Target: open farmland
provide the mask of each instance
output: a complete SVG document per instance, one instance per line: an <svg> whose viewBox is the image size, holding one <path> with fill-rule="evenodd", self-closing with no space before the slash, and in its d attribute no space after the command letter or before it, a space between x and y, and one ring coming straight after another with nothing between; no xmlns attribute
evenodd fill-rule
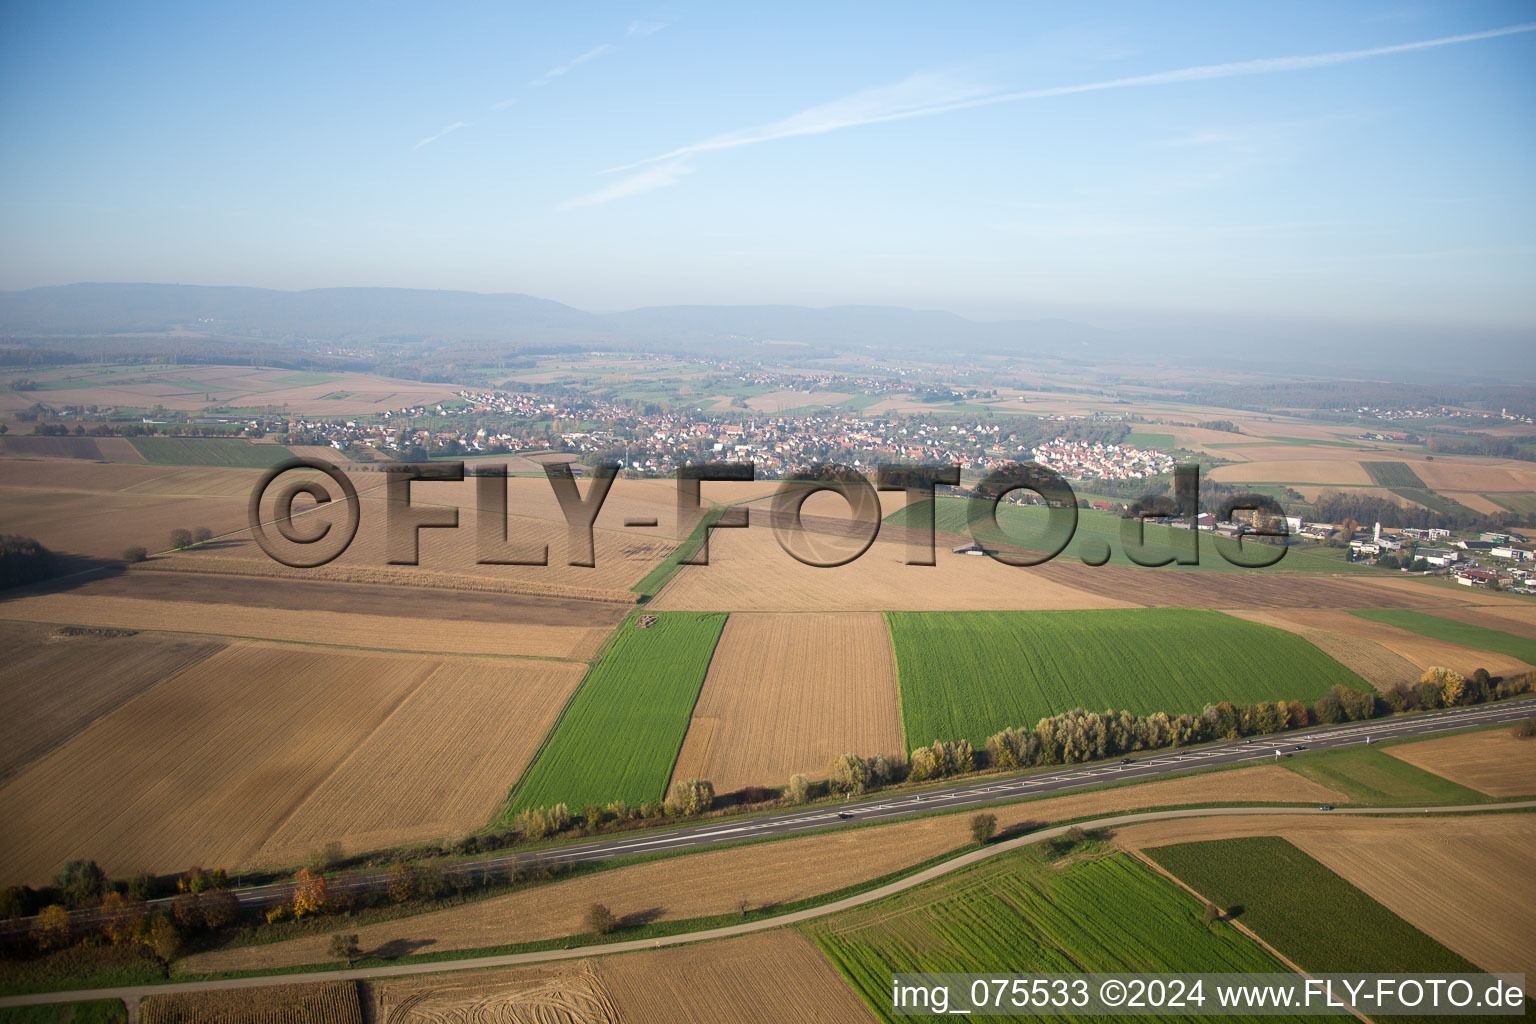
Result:
<svg viewBox="0 0 1536 1024"><path fill-rule="evenodd" d="M1402 683L1417 681L1422 670L1412 662L1369 638L1300 624L1268 610L1233 609L1227 613L1254 622L1289 631L1309 641L1320 650L1378 689L1384 691Z"/></svg>
<svg viewBox="0 0 1536 1024"><path fill-rule="evenodd" d="M1521 661L1528 665L1536 665L1536 640L1502 631L1412 610L1393 609L1355 610L1357 616L1403 629L1449 643L1497 653Z"/></svg>
<svg viewBox="0 0 1536 1024"><path fill-rule="evenodd" d="M1293 483L1327 485L1370 485L1372 478L1358 462L1327 458L1301 459L1282 459L1269 457L1262 448L1250 448L1241 452L1256 460L1220 466L1210 470L1207 475L1212 481L1232 485L1247 483ZM1224 455L1238 454L1238 449L1223 451Z"/></svg>
<svg viewBox="0 0 1536 1024"><path fill-rule="evenodd" d="M781 785L796 771L823 778L830 759L843 752L901 757L903 746L893 658L884 619L876 613L844 615L732 615L724 628L672 775L673 779L708 778L721 793L749 785Z"/></svg>
<svg viewBox="0 0 1536 1024"><path fill-rule="evenodd" d="M122 636L64 635L52 626L0 621L0 647L9 653L0 667L0 782L10 777L26 765L160 681L222 649L222 642L153 634Z"/></svg>
<svg viewBox="0 0 1536 1024"><path fill-rule="evenodd" d="M803 926L884 1021L898 1022L909 1018L893 1013L889 1002L892 972L978 973L998 970L999 955L1006 956L1006 971L1025 973L1142 972L1260 972L1284 970L1273 957L1227 924L1202 925L1199 902L1127 854L1111 853L1052 866L1041 849L1025 848L880 902Z"/></svg>
<svg viewBox="0 0 1536 1024"><path fill-rule="evenodd" d="M7 825L0 879L33 883L50 877L69 856L92 856L118 877L144 870L171 871L197 862L239 869L289 851L311 836L356 848L388 829L417 838L484 824L575 680L580 666L528 661L443 658L323 651L305 647L236 643L147 690L37 760L0 789L0 817Z"/></svg>
<svg viewBox="0 0 1536 1024"><path fill-rule="evenodd" d="M990 735L1006 727L1032 728L1039 719L1076 708L1137 712L1198 713L1205 704L1227 700L1237 705L1284 699L1314 700L1335 684L1364 689L1361 679L1297 636L1214 612L1185 609L1135 609L1070 613L1051 612L889 613L908 746L964 738L979 748Z"/></svg>
<svg viewBox="0 0 1536 1024"><path fill-rule="evenodd" d="M1375 484L1391 489L1401 488L1425 490L1427 486L1410 465L1404 462L1368 461L1361 464Z"/></svg>
<svg viewBox="0 0 1536 1024"><path fill-rule="evenodd" d="M808 1024L850 1024L871 1019L863 1004L811 942L798 932L786 930L752 934L705 944L634 952L604 958L462 974L393 979L364 983L376 1019L391 1024L498 1024L515 1020L569 1024L716 1024L721 1021L768 1024L791 1020Z"/></svg>
<svg viewBox="0 0 1536 1024"><path fill-rule="evenodd" d="M1238 920L1306 972L1476 972L1478 967L1433 939L1288 842L1272 835L1162 846L1145 850L1151 859L1219 907L1243 907Z"/></svg>
<svg viewBox="0 0 1536 1024"><path fill-rule="evenodd" d="M293 457L293 453L281 445L270 443L255 443L241 439L228 439L193 437L138 437L130 441L147 463L160 465L268 468Z"/></svg>
<svg viewBox="0 0 1536 1024"><path fill-rule="evenodd" d="M1226 816L1135 824L1117 831L1116 844L1135 849L1224 839L1267 836L1288 842L1392 913L1485 970L1536 974L1536 928L1527 909L1536 901L1536 816L1525 813L1434 818ZM1315 914L1325 898L1308 898L1302 912ZM1386 969L1403 970L1390 960ZM1251 925L1245 913L1237 920Z"/></svg>
<svg viewBox="0 0 1536 1024"><path fill-rule="evenodd" d="M143 1024L195 1024L212 1021L222 1024L303 1024L314 1021L324 1021L328 1024L362 1024L363 1018L356 982L317 982L313 983L150 996L140 1004L139 1017Z"/></svg>
<svg viewBox="0 0 1536 1024"><path fill-rule="evenodd" d="M709 611L857 611L1016 608L1125 608L1133 605L1120 597L1088 592L1056 581L1048 572L1006 566L991 559L955 554L940 542L934 566L908 565L906 543L878 540L858 560L832 569L804 565L782 549L770 529L754 514L751 528L716 530L710 541L710 564L682 567L653 603L656 608Z"/></svg>
<svg viewBox="0 0 1536 1024"><path fill-rule="evenodd" d="M1475 649L1429 637L1336 608L1283 608L1269 612L1272 624L1286 628L1298 627L1298 631L1320 630L1372 642L1413 664L1419 674L1432 666L1443 666L1468 675L1480 666L1497 675L1528 672L1529 666L1519 660L1489 651Z"/></svg>
<svg viewBox="0 0 1536 1024"><path fill-rule="evenodd" d="M970 842L966 815L939 815L882 825L706 851L676 858L633 864L417 916L345 928L359 933L362 949L413 948L426 941L432 950L481 948L573 936L586 931L585 914L594 901L604 902L620 919L670 921L739 912L743 899L752 907L781 906L868 881L959 849ZM1291 803L1348 802L1344 795L1271 764L1008 804L991 808L1002 830L1139 809L1224 802ZM327 961L327 934L195 954L178 965L187 974L278 968Z"/></svg>
<svg viewBox="0 0 1536 1024"><path fill-rule="evenodd" d="M1459 784L1496 797L1536 796L1536 741L1529 737L1515 737L1510 726L1382 747L1385 753Z"/></svg>
<svg viewBox="0 0 1536 1024"><path fill-rule="evenodd" d="M513 809L566 804L576 808L622 800L634 806L661 800L726 618L723 614L669 613L658 615L651 627L642 629L633 621L625 623L578 691L537 759L514 792Z"/></svg>
<svg viewBox="0 0 1536 1024"><path fill-rule="evenodd" d="M141 570L91 579L66 589L34 587L0 599L0 619L173 632L388 650L508 655L585 660L592 657L626 608L612 603L510 594L382 586L377 584Z"/></svg>
<svg viewBox="0 0 1536 1024"><path fill-rule="evenodd" d="M35 458L98 460L141 463L145 460L127 439L107 437L100 438L21 435L0 435L0 453Z"/></svg>
<svg viewBox="0 0 1536 1024"><path fill-rule="evenodd" d="M1198 548L1199 565L1179 565L1153 566L1163 572L1213 572L1261 577L1267 574L1316 573L1360 573L1368 570L1345 560L1335 552L1307 543L1290 546L1277 564L1258 569L1235 566L1220 554L1222 550L1235 551L1237 542L1217 538L1213 533L1196 531L1193 535ZM1058 558L1068 566L1095 551L1109 552L1108 567L1136 569L1146 568L1130 560L1126 553L1126 532L1137 524L1110 512L1081 508L1071 540ZM997 521L1010 546L1033 551L1045 549L1050 512L1044 506L1005 504L998 506ZM950 547L969 536L968 515L985 511L985 501L947 497L937 499L935 525L943 540L953 538ZM1143 551L1137 556L1147 563L1183 555L1192 535L1190 531L1146 523L1143 527ZM917 506L907 506L891 514L886 521L899 528L916 524ZM1243 551L1252 552L1258 545L1246 544ZM1268 549L1258 549L1266 557L1273 553Z"/></svg>
<svg viewBox="0 0 1536 1024"><path fill-rule="evenodd" d="M1387 755L1380 746L1361 744L1313 754L1304 758L1287 762L1289 770L1349 796L1354 800L1379 806L1470 805L1488 801L1483 794Z"/></svg>

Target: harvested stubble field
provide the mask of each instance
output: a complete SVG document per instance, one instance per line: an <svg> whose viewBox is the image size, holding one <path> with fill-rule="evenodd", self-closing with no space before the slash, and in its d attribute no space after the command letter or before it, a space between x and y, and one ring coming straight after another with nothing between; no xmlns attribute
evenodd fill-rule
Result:
<svg viewBox="0 0 1536 1024"><path fill-rule="evenodd" d="M338 841L352 850L383 837L424 838L484 824L576 682L581 666L557 663L329 652L300 647L236 643L152 687L37 760L0 790L0 821L4 821L4 880L34 883L49 878L69 856L94 856L115 876L179 870L196 863L238 869L289 857L307 840Z"/></svg>
<svg viewBox="0 0 1536 1024"><path fill-rule="evenodd" d="M593 902L604 902L620 919L679 920L739 911L744 900L753 908L785 904L854 885L909 867L960 848L970 842L966 815L956 814L706 852L626 866L423 915L354 928L364 951L405 946L435 951L487 947L583 934L585 915ZM1000 829L1156 807L1223 802L1346 803L1346 796L1280 768L1261 766L994 807ZM187 974L278 968L327 961L328 935L198 954L178 963L178 970Z"/></svg>
<svg viewBox="0 0 1536 1024"><path fill-rule="evenodd" d="M317 982L306 984L245 988L234 990L152 995L142 1001L139 1010L141 1024L308 1024L321 1021L331 1024L361 1024L364 1020L356 982Z"/></svg>
<svg viewBox="0 0 1536 1024"><path fill-rule="evenodd" d="M565 803L576 808L622 800L635 807L662 799L726 617L707 613L667 613L642 630L634 621L626 623L591 671L540 754L519 783L511 801L515 810Z"/></svg>
<svg viewBox="0 0 1536 1024"><path fill-rule="evenodd" d="M979 973L997 970L999 956L1006 956L1008 972L1039 973L1211 971L1241 973L1284 970L1277 960L1228 924L1202 925L1199 905L1190 895L1134 858L1119 852L1091 853L1054 865L1038 847L1007 854L897 896L825 920L806 923L804 929L845 974L880 1018L893 1024L910 1019L890 1008L891 974L924 972Z"/></svg>
<svg viewBox="0 0 1536 1024"><path fill-rule="evenodd" d="M1232 609L1227 613L1254 622L1289 631L1309 641L1320 650L1378 689L1384 691L1401 683L1417 681L1423 671L1412 662L1368 638L1300 624L1268 610L1252 610Z"/></svg>
<svg viewBox="0 0 1536 1024"><path fill-rule="evenodd" d="M120 575L90 580L68 589L32 589L0 600L0 619L161 631L387 650L504 655L588 660L626 609L618 604L525 596L229 575L131 571Z"/></svg>
<svg viewBox="0 0 1536 1024"><path fill-rule="evenodd" d="M715 531L710 543L710 565L684 566L654 602L656 608L687 610L794 611L855 611L1019 608L1030 609L1133 608L1131 601L1081 590L1057 581L1041 568L1012 568L988 558L953 554L941 541L934 566L907 565L906 543L879 540L857 560L834 569L803 565L780 547L771 530L754 522L751 528Z"/></svg>
<svg viewBox="0 0 1536 1024"><path fill-rule="evenodd" d="M0 648L8 653L0 669L0 781L10 778L26 765L165 678L223 649L223 642L154 634L123 636L62 636L54 626L0 621Z"/></svg>
<svg viewBox="0 0 1536 1024"><path fill-rule="evenodd" d="M1446 819L1221 817L1142 824L1119 830L1116 843L1141 850L1192 888L1222 906L1241 905L1247 909L1238 919L1306 971L1504 971L1530 973L1536 966L1536 930L1528 911L1536 897L1536 820L1527 813Z"/></svg>
<svg viewBox="0 0 1536 1024"><path fill-rule="evenodd" d="M1433 666L1442 666L1466 674L1482 666L1495 675L1518 674L1531 670L1524 662L1493 652L1475 649L1424 636L1393 626L1371 620L1342 609L1288 608L1271 611L1274 625L1290 628L1289 623L1304 629L1314 629L1372 641L1390 653L1411 662L1421 672Z"/></svg>
<svg viewBox="0 0 1536 1024"><path fill-rule="evenodd" d="M1197 714L1206 703L1226 700L1239 705L1265 701L1318 698L1334 684L1360 689L1366 686L1360 678L1299 637L1216 612L1185 609L1134 609L1071 613L1050 612L888 613L897 663L906 738L910 746L964 738L979 748L991 734L1008 727L1031 729L1041 718L1076 709Z"/></svg>
<svg viewBox="0 0 1536 1024"><path fill-rule="evenodd" d="M894 664L884 619L876 613L841 615L801 614L773 615L735 614L728 620L709 668L672 779L708 778L721 794L749 785L780 785L798 771L822 779L830 759L844 752L901 757L903 746Z"/></svg>
<svg viewBox="0 0 1536 1024"><path fill-rule="evenodd" d="M1319 458L1291 460L1278 460L1269 455L1274 449L1254 448L1246 450L1232 448L1230 454L1240 454L1255 460L1216 467L1207 474L1212 481L1229 484L1246 483L1299 483L1329 485L1369 485L1374 482L1368 473L1358 462L1339 459Z"/></svg>
<svg viewBox="0 0 1536 1024"><path fill-rule="evenodd" d="M1456 460L1437 457L1433 462L1414 462L1414 469L1429 488L1439 491L1471 491L1481 493L1499 492L1536 493L1536 468L1529 463L1512 460Z"/></svg>
<svg viewBox="0 0 1536 1024"><path fill-rule="evenodd" d="M832 406L851 398L852 394L837 392L812 392L780 391L756 396L746 400L747 407L757 410L772 413L811 406Z"/></svg>
<svg viewBox="0 0 1536 1024"><path fill-rule="evenodd" d="M365 983L365 998L371 1002L374 1019L395 1024L473 1024L532 1021L550 1024L712 1024L722 1021L761 1024L795 1021L810 1024L836 1024L872 1020L862 1003L810 941L798 932L788 930L748 935L700 945L641 951L595 960Z"/></svg>
<svg viewBox="0 0 1536 1024"><path fill-rule="evenodd" d="M1536 796L1536 738L1516 737L1508 726L1497 729L1480 731L1383 747L1383 751L1408 763L1462 785L1496 797Z"/></svg>

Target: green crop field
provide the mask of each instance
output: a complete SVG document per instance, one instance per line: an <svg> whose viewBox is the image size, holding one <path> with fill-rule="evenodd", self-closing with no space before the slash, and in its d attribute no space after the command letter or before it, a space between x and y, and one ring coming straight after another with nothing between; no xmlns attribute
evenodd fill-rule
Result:
<svg viewBox="0 0 1536 1024"><path fill-rule="evenodd" d="M1229 550L1236 548L1236 541L1220 540L1208 532L1196 532L1199 565L1168 564L1165 569L1187 571L1302 573L1376 572L1380 570L1347 562L1334 552L1309 542L1293 543L1275 565L1259 569L1234 566L1218 553L1218 544ZM1101 548L1110 551L1109 565L1137 567L1125 554L1124 530L1135 525L1112 512L1080 509L1073 538L1058 558L1077 558ZM998 522L1007 537L1024 550L1036 550L1045 545L1044 537L1049 513L1045 507L1003 503L998 508ZM1151 562L1185 553L1192 532L1147 523L1144 528L1142 561ZM935 512L938 532L969 537L967 517L970 498L940 497ZM915 524L915 505L894 511L885 521L897 525ZM1243 550L1269 556L1270 550L1248 541ZM1257 556L1249 554L1242 556L1251 561Z"/></svg>
<svg viewBox="0 0 1536 1024"><path fill-rule="evenodd" d="M1460 805L1489 802L1491 798L1484 794L1467 788L1383 752L1375 746L1362 744L1329 751L1315 752L1285 761L1289 769L1328 788L1344 794L1354 803L1382 806Z"/></svg>
<svg viewBox="0 0 1536 1024"><path fill-rule="evenodd" d="M1251 837L1191 843L1155 848L1144 851L1157 863L1222 908L1242 908L1235 918L1306 972L1476 972L1481 969L1435 941L1285 840L1275 837Z"/></svg>
<svg viewBox="0 0 1536 1024"><path fill-rule="evenodd" d="M1512 512L1528 516L1536 516L1536 494L1520 492L1514 493L1488 493L1484 497Z"/></svg>
<svg viewBox="0 0 1536 1024"><path fill-rule="evenodd" d="M133 446L149 463L161 465L257 468L268 468L293 457L293 453L284 446L273 444L256 444L237 438L169 437L140 437L130 439Z"/></svg>
<svg viewBox="0 0 1536 1024"><path fill-rule="evenodd" d="M1127 435L1124 443L1134 447L1171 451L1176 447L1174 435L1167 433L1145 433L1134 431Z"/></svg>
<svg viewBox="0 0 1536 1024"><path fill-rule="evenodd" d="M1352 614L1439 640L1477 649L1505 655L1536 666L1536 641L1499 630L1483 627L1422 612L1393 609L1377 610L1355 610Z"/></svg>
<svg viewBox="0 0 1536 1024"><path fill-rule="evenodd" d="M896 657L903 722L909 746L963 738L980 747L988 736L1006 727L1032 728L1042 718L1078 707L1095 711L1198 713L1208 702L1230 701L1238 705L1278 699L1313 701L1335 684L1367 690L1362 680L1299 636L1213 611L1152 608L1115 610L1002 612L887 612Z"/></svg>
<svg viewBox="0 0 1536 1024"><path fill-rule="evenodd" d="M890 1002L892 973L1276 972L1286 968L1227 923L1202 924L1202 904L1128 855L1087 848L1088 857L1053 866L1037 848L1028 848L909 892L804 927L882 1021L895 1022L914 1019L895 1014ZM978 1016L970 1019L1021 1019Z"/></svg>
<svg viewBox="0 0 1536 1024"><path fill-rule="evenodd" d="M725 613L661 612L653 626L642 630L628 620L583 682L534 763L529 767L513 795L511 810L565 803L574 809L623 799L632 805L661 800L726 617Z"/></svg>
<svg viewBox="0 0 1536 1024"><path fill-rule="evenodd" d="M1427 489L1427 485L1407 463L1386 461L1372 461L1361 463L1374 482L1380 486L1391 488Z"/></svg>

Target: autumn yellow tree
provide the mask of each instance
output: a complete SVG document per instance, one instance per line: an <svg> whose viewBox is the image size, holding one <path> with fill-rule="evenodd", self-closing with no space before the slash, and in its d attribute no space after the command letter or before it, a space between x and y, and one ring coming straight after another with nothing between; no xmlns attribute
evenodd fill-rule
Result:
<svg viewBox="0 0 1536 1024"><path fill-rule="evenodd" d="M102 928L104 936L115 945L127 945L137 937L147 915L147 906L143 900L114 891L104 898L100 908L103 923Z"/></svg>
<svg viewBox="0 0 1536 1024"><path fill-rule="evenodd" d="M326 904L327 886L323 874L303 867L295 876L293 907L295 917L301 918L309 914L322 912Z"/></svg>
<svg viewBox="0 0 1536 1024"><path fill-rule="evenodd" d="M55 904L42 909L32 927L32 935L40 950L47 951L62 948L69 944L70 933L68 912L60 905Z"/></svg>
<svg viewBox="0 0 1536 1024"><path fill-rule="evenodd" d="M1448 707L1458 706L1464 696L1466 684L1464 678L1459 674L1446 668L1436 666L1427 670L1421 678L1421 683L1427 683L1439 687L1442 705Z"/></svg>

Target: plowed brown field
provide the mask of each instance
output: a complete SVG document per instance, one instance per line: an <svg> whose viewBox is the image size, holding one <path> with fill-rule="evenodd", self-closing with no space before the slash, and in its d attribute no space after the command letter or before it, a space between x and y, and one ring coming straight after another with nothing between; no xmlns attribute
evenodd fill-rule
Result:
<svg viewBox="0 0 1536 1024"><path fill-rule="evenodd" d="M570 936L585 931L584 917L593 902L604 902L620 918L637 914L648 920L672 920L739 911L744 901L752 908L781 904L840 889L911 866L968 844L968 815L956 814L702 853L617 868L442 911L356 928L363 950L424 944L433 950L473 948ZM1263 766L994 807L1000 828L1162 806L1224 802L1348 803L1344 796L1281 768ZM181 965L189 973L275 968L325 961L329 936L321 935L256 946L198 954Z"/></svg>
<svg viewBox="0 0 1536 1024"><path fill-rule="evenodd" d="M0 648L8 653L0 668L0 782L10 777L21 768L165 678L223 649L223 642L154 634L114 637L60 635L54 626L0 621Z"/></svg>
<svg viewBox="0 0 1536 1024"><path fill-rule="evenodd" d="M796 771L823 779L830 759L845 752L901 758L904 748L896 688L895 666L883 615L873 613L845 615L733 615L728 621L714 655L672 777L709 779L720 793L748 785L781 785Z"/></svg>
<svg viewBox="0 0 1536 1024"><path fill-rule="evenodd" d="M1243 836L1273 835L1285 838L1410 923L1488 971L1532 974L1536 969L1536 920L1528 911L1536 902L1536 815L1521 813L1433 818L1214 817L1199 819L1176 819L1124 827L1116 834L1116 843L1130 849Z"/></svg>
<svg viewBox="0 0 1536 1024"><path fill-rule="evenodd" d="M0 818L5 832L0 879L34 883L50 877L69 856L93 856L118 878L141 870L170 871L199 863L235 869L286 857L307 841L337 841L353 849L395 837L423 838L483 824L522 768L580 677L583 666L557 663L330 652L301 647L238 643L151 688L40 758L0 789Z"/></svg>
<svg viewBox="0 0 1536 1024"><path fill-rule="evenodd" d="M1383 747L1386 753L1457 783L1494 796L1509 797L1536 795L1536 739L1515 737L1510 727L1494 729Z"/></svg>

